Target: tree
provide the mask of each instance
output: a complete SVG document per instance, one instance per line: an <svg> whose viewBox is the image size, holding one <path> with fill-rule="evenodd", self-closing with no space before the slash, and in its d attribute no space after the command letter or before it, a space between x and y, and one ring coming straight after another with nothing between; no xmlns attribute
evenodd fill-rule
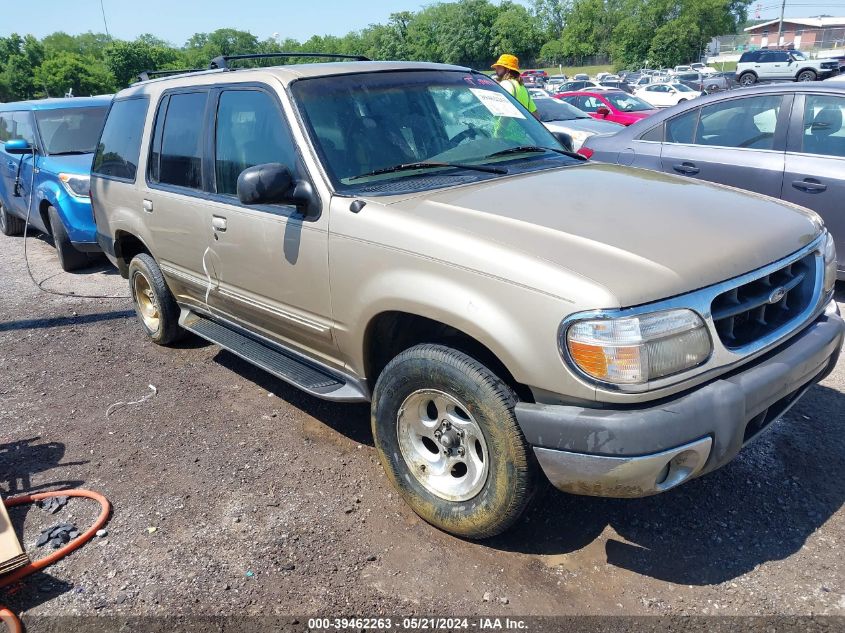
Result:
<svg viewBox="0 0 845 633"><path fill-rule="evenodd" d="M531 14L521 5L503 3L497 16L491 28L491 43L493 56L497 56L503 53L511 53L522 59L526 60L535 58L542 42L542 34Z"/></svg>
<svg viewBox="0 0 845 633"><path fill-rule="evenodd" d="M62 96L70 90L74 96L88 96L113 92L115 87L113 76L103 63L90 57L84 57L75 53L63 51L44 61L35 71L34 76L36 88L45 91L45 96Z"/></svg>
<svg viewBox="0 0 845 633"><path fill-rule="evenodd" d="M571 10L571 0L533 0L533 11L537 22L537 26L542 32L547 41L559 39L561 35L566 22L567 17Z"/></svg>
<svg viewBox="0 0 845 633"><path fill-rule="evenodd" d="M106 66L113 76L117 86L121 88L129 85L143 70L154 70L172 68L177 65L178 56L175 50L169 47L152 45L140 39L132 42L114 41L108 48L105 55Z"/></svg>

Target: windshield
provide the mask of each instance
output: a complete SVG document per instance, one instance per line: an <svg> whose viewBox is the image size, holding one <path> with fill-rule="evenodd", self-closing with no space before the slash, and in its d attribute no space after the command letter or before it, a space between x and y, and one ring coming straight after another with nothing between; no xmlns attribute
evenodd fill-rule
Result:
<svg viewBox="0 0 845 633"><path fill-rule="evenodd" d="M634 96L623 93L611 93L603 95L617 110L625 112L633 112L650 110L654 109L654 106Z"/></svg>
<svg viewBox="0 0 845 633"><path fill-rule="evenodd" d="M94 152L104 123L107 107L84 107L36 111L35 116L45 152L49 154L81 154Z"/></svg>
<svg viewBox="0 0 845 633"><path fill-rule="evenodd" d="M549 98L545 99L536 99L535 103L542 122L546 122L577 119L591 118L588 114L566 102L556 99Z"/></svg>
<svg viewBox="0 0 845 633"><path fill-rule="evenodd" d="M550 132L492 80L484 75L446 71L397 71L301 79L291 84L291 91L305 119L317 149L336 187L341 190L360 186L373 181L398 180L421 175L420 171L408 170L377 174L371 172L417 163L460 163L476 165L518 160L561 160L571 163L575 160L550 151L490 157L495 153L512 148L534 145L559 152L560 146ZM497 177L490 174L466 170L462 173L477 178ZM443 167L453 171L461 167Z"/></svg>
<svg viewBox="0 0 845 633"><path fill-rule="evenodd" d="M800 51L791 51L791 56L796 60L802 61L806 61L806 56Z"/></svg>

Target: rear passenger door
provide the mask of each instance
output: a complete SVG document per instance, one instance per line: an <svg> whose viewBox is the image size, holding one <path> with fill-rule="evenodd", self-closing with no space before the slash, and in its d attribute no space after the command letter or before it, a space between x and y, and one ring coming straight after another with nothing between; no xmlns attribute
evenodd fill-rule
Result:
<svg viewBox="0 0 845 633"><path fill-rule="evenodd" d="M216 127L209 140L211 189L207 230L213 233L213 245L220 284L215 306L234 321L315 355L335 355L331 330L328 264L327 214L306 219L296 207L283 205L245 206L237 199L237 179L243 170L259 164L280 163L286 166L296 180L308 180L308 174L300 158L284 113L275 92L263 86L231 86L213 92L211 106Z"/></svg>
<svg viewBox="0 0 845 633"><path fill-rule="evenodd" d="M837 250L840 255L840 270L845 269L841 253L845 253L845 96L820 94L798 95L794 104L787 148L782 193L784 199L812 209L820 214L836 241Z"/></svg>
<svg viewBox="0 0 845 633"><path fill-rule="evenodd" d="M760 95L720 101L689 111L667 120L661 155L662 171L729 185L775 197L780 197L784 166L784 151L791 95Z"/></svg>

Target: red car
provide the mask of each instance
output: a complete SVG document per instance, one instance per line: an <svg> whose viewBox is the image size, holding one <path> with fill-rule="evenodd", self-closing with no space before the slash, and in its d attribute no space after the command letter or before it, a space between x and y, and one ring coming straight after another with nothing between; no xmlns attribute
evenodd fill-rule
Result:
<svg viewBox="0 0 845 633"><path fill-rule="evenodd" d="M544 80L548 78L548 73L544 70L539 70L533 69L535 70L526 70L521 73L521 77L524 78L531 76L538 76L543 78Z"/></svg>
<svg viewBox="0 0 845 633"><path fill-rule="evenodd" d="M615 122L627 126L652 115L659 111L654 106L639 98L621 91L578 91L576 92L566 92L554 95L554 98L561 99L574 106L590 114L593 118Z"/></svg>

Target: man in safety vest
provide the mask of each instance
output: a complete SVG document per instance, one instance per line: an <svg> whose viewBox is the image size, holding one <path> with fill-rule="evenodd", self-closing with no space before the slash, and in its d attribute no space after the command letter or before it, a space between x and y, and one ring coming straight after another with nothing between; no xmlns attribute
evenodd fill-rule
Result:
<svg viewBox="0 0 845 633"><path fill-rule="evenodd" d="M539 115L535 104L528 91L523 84L520 76L519 63L517 56L507 54L502 54L499 58L491 67L495 70L497 80L501 86L521 103L533 116L539 120Z"/></svg>

